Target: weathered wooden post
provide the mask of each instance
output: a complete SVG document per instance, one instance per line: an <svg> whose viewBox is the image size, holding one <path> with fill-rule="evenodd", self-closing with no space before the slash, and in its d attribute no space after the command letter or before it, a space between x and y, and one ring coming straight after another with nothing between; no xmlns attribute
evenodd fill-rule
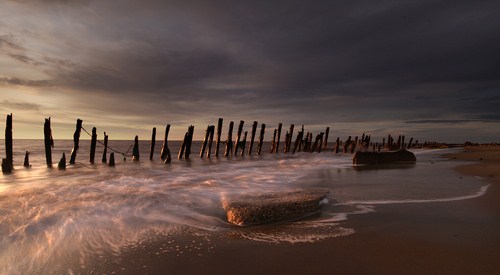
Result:
<svg viewBox="0 0 500 275"><path fill-rule="evenodd" d="M161 160L165 162L166 163L170 163L171 159L171 154L168 145L168 137L170 126L170 124L167 124L165 132L164 140L160 154L161 154Z"/></svg>
<svg viewBox="0 0 500 275"><path fill-rule="evenodd" d="M329 135L330 127L326 127L326 129L324 139L324 147L322 148L326 149L327 148L327 144Z"/></svg>
<svg viewBox="0 0 500 275"><path fill-rule="evenodd" d="M152 136L151 140L150 151L149 160L152 161L153 159L155 146L156 140L156 127L153 127L152 132Z"/></svg>
<svg viewBox="0 0 500 275"><path fill-rule="evenodd" d="M44 128L44 139L45 151L46 161L47 167L52 167L52 155L51 148L53 145L53 141L51 131L51 119L50 117L47 119L45 119Z"/></svg>
<svg viewBox="0 0 500 275"><path fill-rule="evenodd" d="M294 124L291 124L289 130L289 136L288 141L286 145L286 149L285 151L286 153L290 152L291 148L291 144L293 136L294 128Z"/></svg>
<svg viewBox="0 0 500 275"><path fill-rule="evenodd" d="M320 135L318 134L315 139L315 141L313 145L310 150L311 153L316 151L317 149L320 137Z"/></svg>
<svg viewBox="0 0 500 275"><path fill-rule="evenodd" d="M271 149L271 153L274 153L276 149L276 143L277 129L274 129L273 140L272 139Z"/></svg>
<svg viewBox="0 0 500 275"><path fill-rule="evenodd" d="M347 149L349 146L351 142L351 136L348 136L348 139L346 141L344 145L343 152L346 153L347 153Z"/></svg>
<svg viewBox="0 0 500 275"><path fill-rule="evenodd" d="M216 147L215 156L218 157L219 153L220 137L221 139L222 130L223 120L224 119L220 118L218 120L217 130L216 145Z"/></svg>
<svg viewBox="0 0 500 275"><path fill-rule="evenodd" d="M104 134L104 146L102 159L102 163L106 163L107 161L107 156L108 140L108 136L105 131Z"/></svg>
<svg viewBox="0 0 500 275"><path fill-rule="evenodd" d="M279 123L278 126L277 139L276 144L276 148L275 153L278 153L279 150L280 140L282 128L282 123Z"/></svg>
<svg viewBox="0 0 500 275"><path fill-rule="evenodd" d="M238 127L237 136L237 138L235 144L235 150L234 155L237 156L238 152L239 149L241 144L240 143L242 131L244 123L243 119L242 121L241 119Z"/></svg>
<svg viewBox="0 0 500 275"><path fill-rule="evenodd" d="M399 149L401 148L401 138L402 138L400 134L398 137L397 145L396 143L396 148Z"/></svg>
<svg viewBox="0 0 500 275"><path fill-rule="evenodd" d="M249 149L248 154L251 155L252 153L253 146L256 133L257 125L258 127L258 122L256 121L254 121L252 127L251 137Z"/></svg>
<svg viewBox="0 0 500 275"><path fill-rule="evenodd" d="M303 136L304 130L303 132L303 127L302 125L302 130L297 133L297 136L295 141L294 146L292 153L295 153L298 147L300 153L300 148Z"/></svg>
<svg viewBox="0 0 500 275"><path fill-rule="evenodd" d="M337 137L336 141L335 150L335 154L338 154L339 153L340 141L339 137Z"/></svg>
<svg viewBox="0 0 500 275"><path fill-rule="evenodd" d="M409 142L407 146L407 149L411 149L413 140L413 137L411 137Z"/></svg>
<svg viewBox="0 0 500 275"><path fill-rule="evenodd" d="M205 154L205 152L208 141L210 135L210 131L211 127L212 126L208 125L206 131L205 135L200 151L200 158L204 158L203 157Z"/></svg>
<svg viewBox="0 0 500 275"><path fill-rule="evenodd" d="M194 127L192 124L188 129L188 138L186 146L185 159L189 159L190 154L191 152L191 148L194 132Z"/></svg>
<svg viewBox="0 0 500 275"><path fill-rule="evenodd" d="M386 148L385 147L385 138L383 138L382 145L382 147Z"/></svg>
<svg viewBox="0 0 500 275"><path fill-rule="evenodd" d="M257 150L258 155L261 155L261 152L263 144L264 135L265 133L265 129L266 125L264 124L261 125L260 137L259 135L258 152Z"/></svg>
<svg viewBox="0 0 500 275"><path fill-rule="evenodd" d="M323 147L323 142L324 134L322 131L319 136L320 136L319 139L319 141L317 150L318 154L319 152L320 154Z"/></svg>
<svg viewBox="0 0 500 275"><path fill-rule="evenodd" d="M248 131L245 131L244 133L244 137L242 142L241 140L241 156L245 156L244 155L246 144Z"/></svg>
<svg viewBox="0 0 500 275"><path fill-rule="evenodd" d="M285 153L287 153L288 148L287 147L289 143L289 141L290 135L288 131L286 131L285 135L285 139L284 143L285 143L283 151Z"/></svg>
<svg viewBox="0 0 500 275"><path fill-rule="evenodd" d="M59 162L58 165L58 169L61 170L66 170L66 159L65 154L63 151L62 157Z"/></svg>
<svg viewBox="0 0 500 275"><path fill-rule="evenodd" d="M94 164L95 155L96 147L97 135L96 131L96 127L93 127L92 132L91 138L90 155L90 163L93 164Z"/></svg>
<svg viewBox="0 0 500 275"><path fill-rule="evenodd" d="M138 137L136 134L134 141L134 145L132 153L132 160L137 162L138 161L140 160L139 150Z"/></svg>
<svg viewBox="0 0 500 275"><path fill-rule="evenodd" d="M115 159L113 151L112 153L111 151L110 156L109 163L107 164L111 167L114 167L115 165Z"/></svg>
<svg viewBox="0 0 500 275"><path fill-rule="evenodd" d="M73 137L74 141L74 145L71 153L70 160L70 164L75 164L77 152L79 148L79 140L83 121L81 119L77 119L76 129Z"/></svg>
<svg viewBox="0 0 500 275"><path fill-rule="evenodd" d="M215 126L213 125L211 125L209 130L210 132L209 140L208 144L208 148L206 157L209 158L211 157L211 152L213 140L215 130Z"/></svg>
<svg viewBox="0 0 500 275"><path fill-rule="evenodd" d="M26 150L25 155L23 166L26 168L30 168L32 166L29 163L29 154L30 154L28 150L27 152Z"/></svg>
<svg viewBox="0 0 500 275"><path fill-rule="evenodd" d="M182 159L184 155L185 150L188 138L189 132L186 132L182 143L178 154L178 159Z"/></svg>
<svg viewBox="0 0 500 275"><path fill-rule="evenodd" d="M405 135L402 135L401 142L401 146L397 149L402 149L406 148L405 143Z"/></svg>
<svg viewBox="0 0 500 275"><path fill-rule="evenodd" d="M4 161L2 164L2 168L6 167L5 168L6 173L10 173L13 169L13 148L12 127L12 112L9 116L8 114L6 120L5 138L5 142L6 158L5 164L4 166Z"/></svg>
<svg viewBox="0 0 500 275"><path fill-rule="evenodd" d="M231 155L232 155L233 149L232 135L234 124L234 123L232 120L229 125L228 135L227 137L225 151L224 156L227 157Z"/></svg>

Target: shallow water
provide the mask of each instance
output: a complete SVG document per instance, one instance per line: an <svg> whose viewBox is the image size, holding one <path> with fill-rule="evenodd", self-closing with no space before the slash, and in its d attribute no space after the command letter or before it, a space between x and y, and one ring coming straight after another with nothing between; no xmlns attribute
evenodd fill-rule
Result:
<svg viewBox="0 0 500 275"><path fill-rule="evenodd" d="M437 157L444 151L416 151L418 162L414 165L368 169L352 166L351 155L335 155L330 152L270 155L204 159L199 158L199 143L195 143L190 161L176 159L179 142L172 142L170 147L173 157L172 163L166 165L158 161L161 144L156 145L156 161L149 161L149 142L141 142L141 162L135 163L116 154L116 167L111 168L101 163L102 147L98 146L95 166L88 163L89 141L82 141L76 165L70 166L64 171L46 167L42 140L15 140L15 172L10 175L0 175L0 273L47 273L79 269L84 270L89 258L118 255L125 249L139 245L145 241L180 234L201 237L208 242L213 234L223 233L233 237L269 242L311 242L354 233L356 228L343 228L341 222L351 215L359 215L375 211L376 204L403 203L423 203L466 199L483 195L489 185L479 179L459 175L451 168L459 163L444 160ZM272 226L240 228L227 223L221 201L228 196L291 191L312 188L323 188L329 190L328 203L319 217ZM54 168L64 150L69 160L72 141L56 141L53 156ZM127 151L131 141L113 141L110 146L120 151ZM29 150L32 168L26 170L22 165L25 150ZM170 247L164 251L180 251Z"/></svg>

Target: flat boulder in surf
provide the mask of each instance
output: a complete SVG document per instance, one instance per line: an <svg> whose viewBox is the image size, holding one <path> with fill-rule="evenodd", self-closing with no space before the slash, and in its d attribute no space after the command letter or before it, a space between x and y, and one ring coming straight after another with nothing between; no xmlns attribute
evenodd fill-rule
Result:
<svg viewBox="0 0 500 275"><path fill-rule="evenodd" d="M412 152L402 149L403 150L384 152L362 152L360 151L356 152L353 158L353 164L371 164L369 165L377 164L381 164L404 163L412 163L416 162L416 157Z"/></svg>
<svg viewBox="0 0 500 275"><path fill-rule="evenodd" d="M245 226L266 224L284 221L297 219L319 213L323 205L327 203L326 197L329 191L324 190L309 190L307 191L300 191L252 195L243 195L223 199L223 208L226 210L228 222L237 225Z"/></svg>

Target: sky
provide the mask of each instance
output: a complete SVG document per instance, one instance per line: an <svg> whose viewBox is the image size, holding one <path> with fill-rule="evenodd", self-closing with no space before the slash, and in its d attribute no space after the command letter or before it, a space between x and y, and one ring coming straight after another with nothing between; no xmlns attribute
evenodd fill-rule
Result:
<svg viewBox="0 0 500 275"><path fill-rule="evenodd" d="M92 0L2 0L0 7L0 115L13 113L14 138L43 138L43 121L50 116L54 139L72 139L77 118L82 119L84 128L97 127L99 133L106 131L112 139L150 138L152 126L158 128L158 138L163 137L164 126L171 124L170 139L181 139L190 124L195 126L195 139L202 139L207 125L216 124L219 117L224 118L224 134L230 121L245 120L245 130L249 130L254 120L267 125L266 140L270 139L274 128L281 122L286 130L292 124L305 126L306 131L318 133L328 126L332 137L369 133L374 137L402 134L421 140L448 142L500 142L500 1L442 1L436 0L362 1L246 1ZM5 120L0 118L0 128L5 127Z"/></svg>

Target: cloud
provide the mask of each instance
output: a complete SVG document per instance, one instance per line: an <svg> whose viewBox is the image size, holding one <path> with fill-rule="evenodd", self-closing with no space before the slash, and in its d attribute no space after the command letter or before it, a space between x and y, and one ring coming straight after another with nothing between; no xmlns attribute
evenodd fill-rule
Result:
<svg viewBox="0 0 500 275"><path fill-rule="evenodd" d="M14 77L0 77L0 86L17 86L38 87L47 87L55 85L54 81L50 80L32 80L22 79Z"/></svg>

